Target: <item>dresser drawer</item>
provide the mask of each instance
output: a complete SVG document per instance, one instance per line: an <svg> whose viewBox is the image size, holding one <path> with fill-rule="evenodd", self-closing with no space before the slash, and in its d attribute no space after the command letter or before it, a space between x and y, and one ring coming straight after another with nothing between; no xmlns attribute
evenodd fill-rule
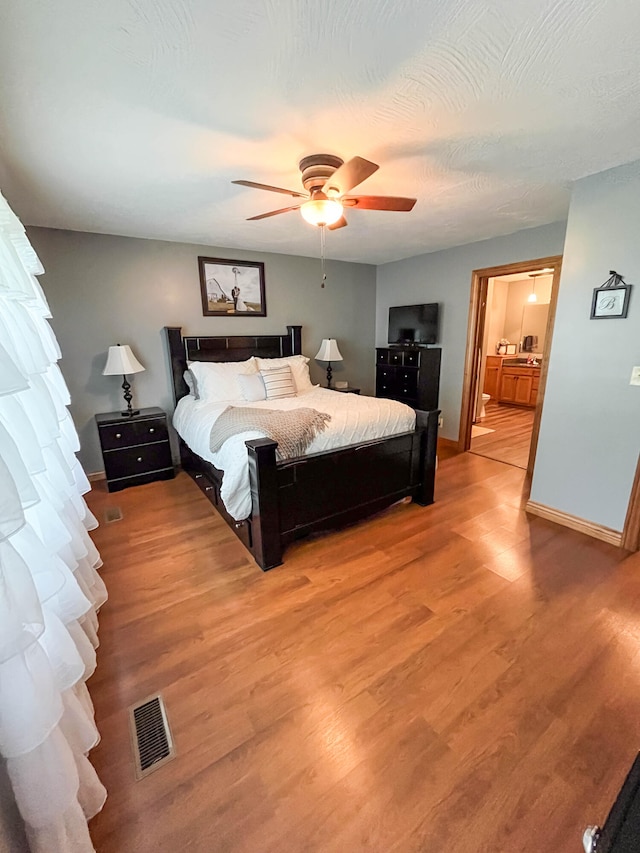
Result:
<svg viewBox="0 0 640 853"><path fill-rule="evenodd" d="M129 421L123 419L122 423L100 425L100 436L101 446L104 451L124 448L147 443L166 440L168 436L166 417L160 418L151 418Z"/></svg>
<svg viewBox="0 0 640 853"><path fill-rule="evenodd" d="M399 386L408 386L417 389L418 379L418 369L411 367L404 367L397 370L397 382Z"/></svg>
<svg viewBox="0 0 640 853"><path fill-rule="evenodd" d="M151 443L136 447L130 447L119 450L109 450L104 452L104 462L107 479L111 480L126 477L132 477L137 475L171 467L172 463L171 452L169 442L165 440L157 443Z"/></svg>
<svg viewBox="0 0 640 853"><path fill-rule="evenodd" d="M376 396L385 397L395 395L397 388L397 377L398 375L397 368L391 367L382 367L378 366L376 373Z"/></svg>

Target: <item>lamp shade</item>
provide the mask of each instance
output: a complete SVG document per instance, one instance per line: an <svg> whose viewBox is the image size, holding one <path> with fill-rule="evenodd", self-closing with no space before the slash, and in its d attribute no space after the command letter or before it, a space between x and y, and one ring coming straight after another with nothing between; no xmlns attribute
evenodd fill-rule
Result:
<svg viewBox="0 0 640 853"><path fill-rule="evenodd" d="M145 367L136 359L128 345L121 345L109 346L109 349L106 364L103 371L103 375L122 375L136 373L144 371Z"/></svg>
<svg viewBox="0 0 640 853"><path fill-rule="evenodd" d="M315 357L318 360L331 362L342 361L343 358L339 350L335 339L323 339L318 352Z"/></svg>

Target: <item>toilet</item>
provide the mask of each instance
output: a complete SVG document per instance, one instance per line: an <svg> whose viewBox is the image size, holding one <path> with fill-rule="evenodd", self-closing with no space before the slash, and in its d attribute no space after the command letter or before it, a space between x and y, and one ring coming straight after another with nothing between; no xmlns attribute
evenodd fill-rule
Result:
<svg viewBox="0 0 640 853"><path fill-rule="evenodd" d="M480 415L481 420L485 418L486 414L485 407L487 402L491 399L490 395L486 393L482 393L482 405Z"/></svg>

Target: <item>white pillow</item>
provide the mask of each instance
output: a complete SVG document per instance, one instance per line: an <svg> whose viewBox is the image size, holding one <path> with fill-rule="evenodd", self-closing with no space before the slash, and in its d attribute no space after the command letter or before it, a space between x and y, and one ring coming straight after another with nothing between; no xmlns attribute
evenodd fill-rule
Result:
<svg viewBox="0 0 640 853"><path fill-rule="evenodd" d="M196 380L194 375L190 369L186 369L183 374L183 377L189 389L189 394L195 398L196 400L199 399L199 395Z"/></svg>
<svg viewBox="0 0 640 853"><path fill-rule="evenodd" d="M267 399L277 399L296 396L296 392L291 369L289 365L281 365L283 366L266 369L260 371L265 386Z"/></svg>
<svg viewBox="0 0 640 853"><path fill-rule="evenodd" d="M255 360L259 370L276 368L281 366L288 365L291 369L295 387L298 394L312 390L314 386L311 382L308 368L309 358L302 355L296 355L288 357L268 359L257 357Z"/></svg>
<svg viewBox="0 0 640 853"><path fill-rule="evenodd" d="M260 373L248 375L238 375L237 380L244 400L251 402L265 400L267 395L264 381Z"/></svg>
<svg viewBox="0 0 640 853"><path fill-rule="evenodd" d="M208 402L217 402L231 400L242 400L243 396L238 381L238 375L256 374L258 370L254 357L242 362L189 362L189 368L195 377L199 398Z"/></svg>

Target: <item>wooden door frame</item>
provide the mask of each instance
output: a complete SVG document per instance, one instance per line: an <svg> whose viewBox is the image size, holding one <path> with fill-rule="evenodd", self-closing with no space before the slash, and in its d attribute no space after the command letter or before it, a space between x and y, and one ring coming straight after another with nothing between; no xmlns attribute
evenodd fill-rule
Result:
<svg viewBox="0 0 640 853"><path fill-rule="evenodd" d="M640 457L639 457L624 526L621 539L621 547L628 551L635 552L640 550Z"/></svg>
<svg viewBox="0 0 640 853"><path fill-rule="evenodd" d="M538 440L556 310L562 262L562 255L541 258L475 270L472 275L468 326L464 370L460 424L457 449L461 452L469 451L471 444L471 432L478 389L479 352L482 347L485 323L488 282L490 278L511 274L524 273L543 268L553 268L552 288L538 392L533 423L530 450L526 472L523 502L527 500L529 496Z"/></svg>

